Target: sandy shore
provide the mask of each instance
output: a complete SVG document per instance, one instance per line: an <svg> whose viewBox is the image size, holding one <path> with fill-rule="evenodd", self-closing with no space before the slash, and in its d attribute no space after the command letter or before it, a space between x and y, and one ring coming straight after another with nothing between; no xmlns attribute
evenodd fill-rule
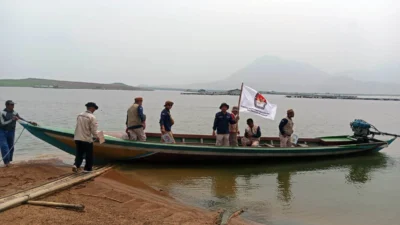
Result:
<svg viewBox="0 0 400 225"><path fill-rule="evenodd" d="M84 212L80 212L63 209L29 205L24 205L2 212L0 218L0 224L39 224L43 225L64 224L158 224L218 224L219 212L211 212L206 210L185 205L176 201L165 192L155 190L138 179L127 178L114 169L92 180L40 199L41 200L77 204L83 204L85 208ZM15 164L9 168L0 168L0 196L8 195L52 180L65 175L71 173L70 167L62 166L58 162L40 161ZM235 225L255 224L235 216L228 224Z"/></svg>

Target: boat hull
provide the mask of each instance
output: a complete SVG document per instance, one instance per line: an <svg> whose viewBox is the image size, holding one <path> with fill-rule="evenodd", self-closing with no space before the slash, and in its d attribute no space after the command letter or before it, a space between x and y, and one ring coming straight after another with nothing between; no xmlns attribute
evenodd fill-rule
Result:
<svg viewBox="0 0 400 225"><path fill-rule="evenodd" d="M213 160L211 159L236 161L247 160L272 159L281 158L306 157L329 157L371 152L380 150L392 143L394 139L387 141L378 141L370 143L334 145L327 143L323 146L283 148L275 147L271 148L265 147L256 148L246 147L217 147L212 145L192 144L166 144L158 142L141 142L125 140L118 138L106 135L106 142L102 144L94 143L94 156L96 160L106 161L119 160L165 161L188 160ZM75 144L73 138L73 131L71 130L41 127L37 127L27 124L22 124L30 133L42 140L70 154L75 155ZM315 139L309 139L310 142Z"/></svg>

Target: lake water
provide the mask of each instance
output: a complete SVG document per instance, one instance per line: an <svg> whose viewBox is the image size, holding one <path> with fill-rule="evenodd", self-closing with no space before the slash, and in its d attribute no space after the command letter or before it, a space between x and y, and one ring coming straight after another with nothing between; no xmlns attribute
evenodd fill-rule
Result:
<svg viewBox="0 0 400 225"><path fill-rule="evenodd" d="M171 195L184 202L210 209L226 208L229 213L245 207L244 217L261 223L276 225L330 224L334 225L345 224L381 225L400 224L399 208L400 204L400 144L399 140L380 153L365 156L349 157L330 160L325 159L287 162L270 162L259 165L254 164L208 165L158 165L128 164L120 165L120 170L129 176L139 176L154 187L168 191ZM211 134L213 118L221 102L226 102L232 106L237 104L238 98L234 96L189 96L174 92L157 91L151 92L49 89L22 88L0 88L0 102L11 99L17 103L15 110L23 117L47 126L74 128L77 114L84 110L84 104L89 101L95 101L101 108L95 113L101 130L122 131L125 127L126 111L136 96L144 96L144 109L147 116L147 131L152 132L159 132L158 119L165 100L173 100L175 104L171 112L175 120L174 133ZM288 99L283 96L266 96L270 102L278 105L277 117L275 121L252 117L261 128L263 136L277 136L279 122L289 107L296 111L295 124L295 131L300 137L351 134L349 123L357 117L370 122L383 131L400 134L400 121L398 117L400 110L400 102L308 99ZM58 157L68 164L72 163L73 157L35 138L25 131L16 146L15 159L20 160L51 158ZM241 114L240 128L243 133L248 114ZM17 130L17 137L22 130L20 125Z"/></svg>

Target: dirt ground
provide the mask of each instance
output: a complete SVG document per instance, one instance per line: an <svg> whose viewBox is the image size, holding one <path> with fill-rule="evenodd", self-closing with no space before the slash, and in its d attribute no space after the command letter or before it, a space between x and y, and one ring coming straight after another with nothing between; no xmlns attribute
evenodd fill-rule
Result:
<svg viewBox="0 0 400 225"><path fill-rule="evenodd" d="M1 213L0 224L38 224L42 225L65 224L80 224L84 225L101 224L139 224L143 225L158 224L176 224L205 225L218 224L220 212L212 212L179 203L163 191L156 191L138 179L127 178L115 170L111 170L92 180L40 199L42 201L60 202L74 204L82 204L86 207L83 212L49 207L29 205L22 205ZM52 180L65 175L71 173L70 167L61 166L57 163L41 161L16 164L9 168L0 168L0 196L5 196ZM228 224L234 225L257 224L236 217L230 220Z"/></svg>

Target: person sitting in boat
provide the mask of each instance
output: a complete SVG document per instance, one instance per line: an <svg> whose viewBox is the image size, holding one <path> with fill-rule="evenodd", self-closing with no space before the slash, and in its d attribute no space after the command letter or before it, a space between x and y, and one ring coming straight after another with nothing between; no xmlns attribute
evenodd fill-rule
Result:
<svg viewBox="0 0 400 225"><path fill-rule="evenodd" d="M294 112L292 109L288 109L290 110L287 110L287 117L282 119L279 125L279 129L280 133L279 132L280 142L280 147L292 147L291 136L293 134L294 130L293 131L294 124L292 119L294 116Z"/></svg>
<svg viewBox="0 0 400 225"><path fill-rule="evenodd" d="M146 135L144 131L146 127L146 117L143 112L143 108L142 106L143 102L143 98L138 96L135 100L134 104L128 109L127 113L126 126L127 126L126 131L130 140L146 141Z"/></svg>
<svg viewBox="0 0 400 225"><path fill-rule="evenodd" d="M239 120L239 116L235 117L235 120L227 110L229 109L229 105L226 103L222 103L220 107L220 112L216 113L214 121L213 130L212 136L216 136L216 146L229 146L229 125L231 124L235 124Z"/></svg>
<svg viewBox="0 0 400 225"><path fill-rule="evenodd" d="M238 145L237 137L239 133L238 122L234 124L230 124L229 129L229 142L230 146L235 147L239 146ZM233 119L236 119L236 117L238 113L238 108L239 107L235 106L233 107L232 108L231 115Z"/></svg>
<svg viewBox="0 0 400 225"><path fill-rule="evenodd" d="M160 118L160 127L162 135L161 142L174 143L175 143L175 141L171 129L174 124L174 121L172 117L171 116L170 111L174 103L171 101L166 101L164 107L166 107L162 110ZM167 135L168 141L164 140L164 136Z"/></svg>
<svg viewBox="0 0 400 225"><path fill-rule="evenodd" d="M244 136L241 140L242 144L244 147L247 146L258 147L259 145L261 134L261 130L259 126L255 125L253 120L250 117L247 121L247 123L248 127L246 128Z"/></svg>

